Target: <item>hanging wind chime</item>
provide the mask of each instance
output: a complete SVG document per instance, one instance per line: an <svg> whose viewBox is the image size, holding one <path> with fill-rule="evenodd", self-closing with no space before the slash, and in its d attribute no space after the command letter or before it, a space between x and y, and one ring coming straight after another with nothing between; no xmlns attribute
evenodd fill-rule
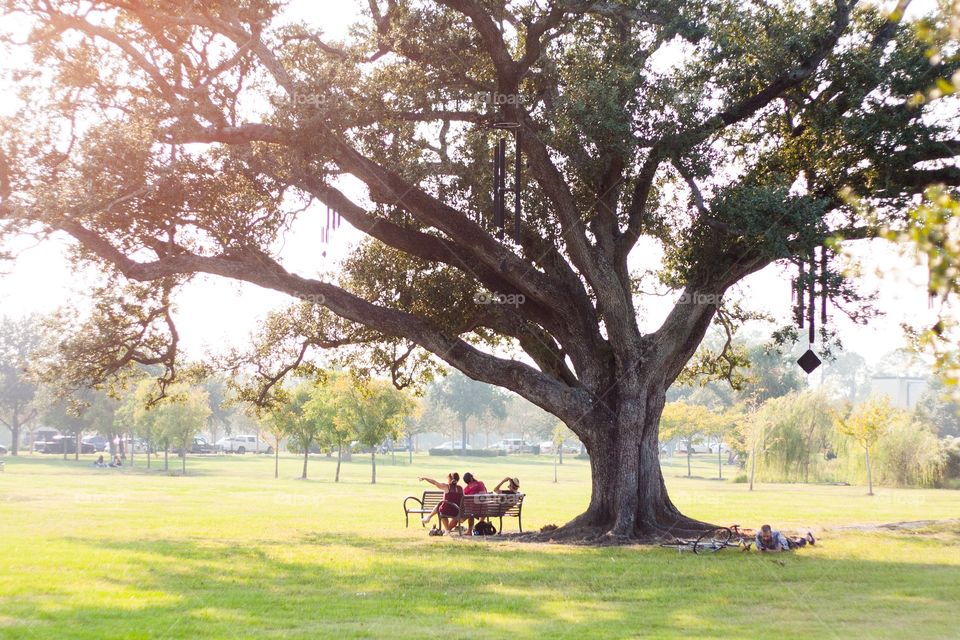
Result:
<svg viewBox="0 0 960 640"><path fill-rule="evenodd" d="M501 136L498 140L493 152L493 221L499 241L503 239L506 226L506 209L505 204L507 191L506 184L507 165L506 154L507 138ZM520 124L515 122L498 122L491 125L496 129L514 131L514 177L513 182L514 208L514 239L519 245L521 236L521 220L522 208L521 201L522 179L522 161Z"/></svg>
<svg viewBox="0 0 960 640"><path fill-rule="evenodd" d="M817 294L816 283L820 280L820 321L822 326L827 323L828 281L828 255L826 246L821 246L819 264L817 260L816 247L811 247L809 254L809 266L805 265L806 260L802 260L798 263L799 273L793 284L793 292L795 303L795 319L800 329L803 329L806 323L808 330L808 349L796 362L809 375L823 363L813 350L816 337Z"/></svg>
<svg viewBox="0 0 960 640"><path fill-rule="evenodd" d="M341 220L341 216L339 212L332 208L328 205L326 209L326 226L321 228L320 232L321 242L324 244L328 244L330 240L332 232L339 228ZM322 255L326 258L326 251L323 251Z"/></svg>

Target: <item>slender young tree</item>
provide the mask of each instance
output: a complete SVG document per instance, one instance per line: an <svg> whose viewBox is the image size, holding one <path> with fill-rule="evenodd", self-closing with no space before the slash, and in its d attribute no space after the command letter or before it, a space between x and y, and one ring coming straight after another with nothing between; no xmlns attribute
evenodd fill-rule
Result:
<svg viewBox="0 0 960 640"><path fill-rule="evenodd" d="M10 431L11 439L10 454L18 456L22 429L38 418L39 410L34 402L39 386L27 370L34 355L41 345L42 334L38 329L38 318L30 317L19 320L3 317L0 321L0 422Z"/></svg>
<svg viewBox="0 0 960 640"><path fill-rule="evenodd" d="M360 443L370 448L372 468L371 484L376 484L376 449L388 438L395 439L401 435L405 419L414 409L413 403L403 392L399 391L387 382L375 379L365 380L352 379L342 394L338 394L337 419L354 426Z"/></svg>
<svg viewBox="0 0 960 640"><path fill-rule="evenodd" d="M78 354L77 377L97 379L133 362L166 363L166 381L175 375L178 334L169 308L182 283L198 272L245 281L299 298L306 304L283 316L300 345L278 371L291 370L315 348L360 344L349 356L389 373L401 387L442 361L473 379L505 387L558 417L589 450L593 490L587 510L552 536L606 534L627 538L700 530L706 525L682 514L669 498L660 469L658 431L667 388L681 374L712 322L736 316L724 295L744 278L773 264L805 268L797 289L814 288L855 314L857 295L830 259L843 243L875 236L882 226L903 227L906 205L932 183L960 185L955 130L943 124L957 115L954 103L914 98L959 67L952 47L930 61L927 46L901 19L907 0L885 7L856 0L707 0L598 2L521 0L494 5L478 0L371 0L349 38L334 43L309 25L289 23L274 0L223 0L215 3L9 0L1 9L34 29L9 41L24 42L41 74L12 68L24 106L0 123L0 215L5 233L25 228L62 232L74 240L78 264L93 264L109 276L65 349ZM335 276L291 272L277 240L290 223L326 208L370 237ZM641 330L642 269L634 257L656 245L665 251L659 279L679 294L660 326ZM493 196L490 151L509 138L505 166L522 170ZM944 12L929 21L934 32L950 19ZM808 266L826 251L826 273ZM854 203L854 195L880 213L876 218Z"/></svg>

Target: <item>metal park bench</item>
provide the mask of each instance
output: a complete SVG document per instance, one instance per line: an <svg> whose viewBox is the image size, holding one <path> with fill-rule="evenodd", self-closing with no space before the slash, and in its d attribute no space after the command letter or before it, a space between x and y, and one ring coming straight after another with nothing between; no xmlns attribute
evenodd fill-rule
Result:
<svg viewBox="0 0 960 640"><path fill-rule="evenodd" d="M409 527L409 514L418 514L420 518L432 512L434 508L443 501L443 491L424 491L421 498L410 496L406 497L403 504L406 521L406 527Z"/></svg>
<svg viewBox="0 0 960 640"><path fill-rule="evenodd" d="M503 493L482 493L478 494L465 495L461 504L459 518L461 522L470 518L477 520L484 518L490 519L499 518L498 534L503 532L503 517L517 517L519 530L522 534L522 507L524 494L520 493L515 494Z"/></svg>

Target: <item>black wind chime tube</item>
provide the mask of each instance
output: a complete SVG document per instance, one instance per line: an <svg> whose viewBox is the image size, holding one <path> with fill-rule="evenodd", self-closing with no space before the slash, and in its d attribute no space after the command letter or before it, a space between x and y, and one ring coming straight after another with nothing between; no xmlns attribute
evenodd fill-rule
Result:
<svg viewBox="0 0 960 640"><path fill-rule="evenodd" d="M493 150L493 226L498 227L500 220L499 216L500 208L500 145L499 140Z"/></svg>
<svg viewBox="0 0 960 640"><path fill-rule="evenodd" d="M810 253L809 286L809 300L808 311L809 315L808 319L809 341L811 345L815 342L815 327L816 305L816 275L817 269L815 253L815 249L813 247Z"/></svg>
<svg viewBox="0 0 960 640"><path fill-rule="evenodd" d="M797 297L797 310L796 312L798 325L800 329L804 329L805 317L805 302L806 292L804 282L805 262L800 261L798 265L799 271L795 286Z"/></svg>
<svg viewBox="0 0 960 640"><path fill-rule="evenodd" d="M506 151L506 138L499 138L497 149L498 168L495 201L495 225L497 229L497 237L501 240L503 239L505 224L505 197Z"/></svg>
<svg viewBox="0 0 960 640"><path fill-rule="evenodd" d="M518 128L515 135L514 182L514 203L515 207L514 218L514 234L516 243L519 245L521 240L521 213L522 209L521 200L522 181L521 174L522 155L521 148L521 133Z"/></svg>
<svg viewBox="0 0 960 640"><path fill-rule="evenodd" d="M821 295L821 325L825 327L828 320L827 306L829 297L828 288L828 255L826 246L821 246L820 265Z"/></svg>

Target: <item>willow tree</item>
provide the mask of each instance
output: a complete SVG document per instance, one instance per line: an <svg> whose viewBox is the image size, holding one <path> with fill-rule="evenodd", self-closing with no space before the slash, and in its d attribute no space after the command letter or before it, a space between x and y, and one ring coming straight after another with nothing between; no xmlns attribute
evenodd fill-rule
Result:
<svg viewBox="0 0 960 640"><path fill-rule="evenodd" d="M815 248L871 237L880 224L895 224L906 203L932 181L955 185L960 171L946 163L959 148L943 121L954 112L950 100L916 101L916 92L953 73L958 59L948 51L930 63L914 29L900 21L905 1L892 13L856 0L623 0L368 0L347 39L333 42L315 25L290 23L274 0L147 1L7 0L4 14L26 14L4 24L32 27L12 39L32 49L34 65L16 74L26 102L2 127L2 214L7 230L61 232L74 239L76 261L104 270L89 326L77 338L85 372L97 378L133 362L176 364L177 333L169 308L183 282L200 272L253 283L303 300L280 352L301 363L318 348L344 346L401 383L441 361L472 378L510 389L558 417L581 439L591 456L593 492L587 510L558 533L609 533L630 537L699 527L669 500L659 466L658 426L666 390L685 368L712 322L736 322L722 296L744 278L773 264L808 263ZM369 237L336 274L292 273L280 239L297 219L321 216L326 206ZM663 319L642 317L643 258L663 254L657 279L679 297ZM519 143L521 182L494 196L491 155L499 137L508 138L502 165L512 178ZM850 313L854 290L833 268L810 279ZM495 225L497 202L507 214L507 234ZM522 205L518 234L513 220L515 188Z"/></svg>

